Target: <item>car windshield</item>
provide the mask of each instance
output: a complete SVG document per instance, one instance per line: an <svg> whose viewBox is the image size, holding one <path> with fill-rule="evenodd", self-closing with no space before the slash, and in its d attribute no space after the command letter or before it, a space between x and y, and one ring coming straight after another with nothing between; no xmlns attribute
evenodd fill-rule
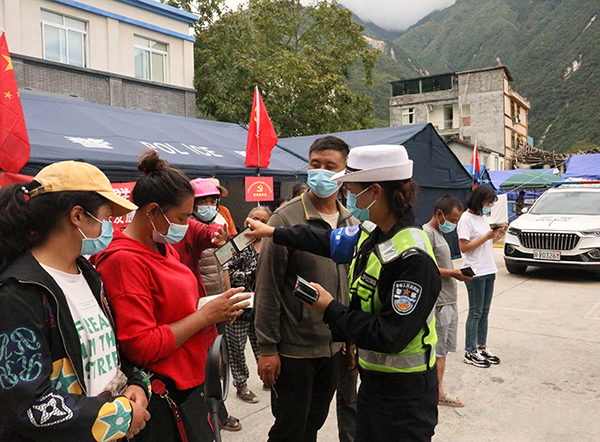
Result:
<svg viewBox="0 0 600 442"><path fill-rule="evenodd" d="M600 192L547 192L542 196L532 208L530 213L537 215L600 215Z"/></svg>

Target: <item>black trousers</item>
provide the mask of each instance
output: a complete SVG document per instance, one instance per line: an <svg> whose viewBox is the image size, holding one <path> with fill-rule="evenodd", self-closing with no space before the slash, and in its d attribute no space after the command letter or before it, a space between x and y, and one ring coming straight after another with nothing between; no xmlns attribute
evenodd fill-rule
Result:
<svg viewBox="0 0 600 442"><path fill-rule="evenodd" d="M139 434L135 436L135 442L181 442L180 434L172 411L166 399L161 397L157 394L153 394L148 407L151 417L146 426ZM207 417L208 411L203 401L204 397L202 394L202 403L197 407L197 421L193 424L197 435L201 437L194 439L192 435L194 430L188 428L187 434L190 441L199 439L207 442L214 441L214 437ZM193 393L198 393L196 390L204 391L204 384L194 388L186 390L178 390L175 386L174 382L168 379L163 379L171 399L180 407L188 400ZM189 417L194 420L194 415Z"/></svg>
<svg viewBox="0 0 600 442"><path fill-rule="evenodd" d="M348 353L341 356L340 372L340 376L336 393L336 405L338 432L340 442L355 442L357 414L357 381L358 375L349 371L348 368L350 364L351 355Z"/></svg>
<svg viewBox="0 0 600 442"><path fill-rule="evenodd" d="M430 442L434 434L434 430L438 420L438 383L437 370L435 366L431 369L421 373L397 374L379 373L361 370L361 383L358 395L358 414L356 442Z"/></svg>
<svg viewBox="0 0 600 442"><path fill-rule="evenodd" d="M276 421L269 432L269 442L316 442L318 430L322 427L328 415L329 407L337 386L338 381L341 351L330 358L299 359L280 356L281 364L281 373L274 388L271 389L271 407Z"/></svg>

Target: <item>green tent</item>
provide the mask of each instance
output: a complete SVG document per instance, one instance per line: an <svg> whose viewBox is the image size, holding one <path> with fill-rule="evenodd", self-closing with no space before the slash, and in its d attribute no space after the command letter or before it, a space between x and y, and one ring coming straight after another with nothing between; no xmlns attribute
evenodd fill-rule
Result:
<svg viewBox="0 0 600 442"><path fill-rule="evenodd" d="M552 187L552 183L555 182L560 181L560 175L552 172L552 170L544 169L531 169L513 175L500 184L500 189L505 190L539 189Z"/></svg>

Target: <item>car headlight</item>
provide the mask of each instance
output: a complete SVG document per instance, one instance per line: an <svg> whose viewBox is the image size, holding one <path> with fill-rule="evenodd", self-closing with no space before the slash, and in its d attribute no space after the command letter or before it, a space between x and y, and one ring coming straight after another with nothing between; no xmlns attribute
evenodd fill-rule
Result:
<svg viewBox="0 0 600 442"><path fill-rule="evenodd" d="M595 229L593 230L581 231L581 234L586 237L600 237L600 229Z"/></svg>
<svg viewBox="0 0 600 442"><path fill-rule="evenodd" d="M514 227L509 227L508 231L507 229L507 234L516 236L520 235L521 231L521 230Z"/></svg>

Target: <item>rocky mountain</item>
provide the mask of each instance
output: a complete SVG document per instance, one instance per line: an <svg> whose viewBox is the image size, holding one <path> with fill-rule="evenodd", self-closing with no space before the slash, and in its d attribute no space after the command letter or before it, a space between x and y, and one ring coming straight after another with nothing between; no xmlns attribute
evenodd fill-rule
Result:
<svg viewBox="0 0 600 442"><path fill-rule="evenodd" d="M529 132L538 147L551 151L563 152L600 145L600 0L458 0L453 6L431 14L393 40L373 26L366 26L365 34L373 46L383 50L374 75L374 84L368 91L375 101L377 124L384 125L388 114L387 101L391 95L390 80L493 66L502 63L508 67L514 79L513 88L531 101Z"/></svg>

